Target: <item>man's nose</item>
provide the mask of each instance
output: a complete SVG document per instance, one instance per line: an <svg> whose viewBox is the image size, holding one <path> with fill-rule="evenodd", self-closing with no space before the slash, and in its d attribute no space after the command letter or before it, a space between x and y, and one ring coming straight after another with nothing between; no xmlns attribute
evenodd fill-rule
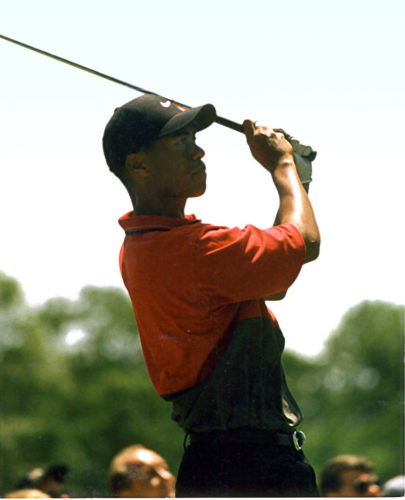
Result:
<svg viewBox="0 0 405 500"><path fill-rule="evenodd" d="M203 158L205 155L205 151L196 144L194 145L193 160L197 160Z"/></svg>

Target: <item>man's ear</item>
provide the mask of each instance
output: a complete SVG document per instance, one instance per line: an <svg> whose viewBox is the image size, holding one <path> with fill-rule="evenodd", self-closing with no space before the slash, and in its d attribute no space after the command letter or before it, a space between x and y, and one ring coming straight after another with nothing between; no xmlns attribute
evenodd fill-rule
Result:
<svg viewBox="0 0 405 500"><path fill-rule="evenodd" d="M142 152L132 153L127 156L125 163L125 167L129 173L133 176L141 177L145 177L148 175L146 165L141 153Z"/></svg>

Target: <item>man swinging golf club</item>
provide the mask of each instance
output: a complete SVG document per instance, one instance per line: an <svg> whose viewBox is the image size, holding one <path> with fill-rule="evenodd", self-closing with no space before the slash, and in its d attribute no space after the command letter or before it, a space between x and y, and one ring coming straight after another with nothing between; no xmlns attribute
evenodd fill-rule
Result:
<svg viewBox="0 0 405 500"><path fill-rule="evenodd" d="M133 209L118 221L126 233L120 256L122 276L131 298L149 375L158 394L173 405L172 417L190 437L177 477L176 497L270 496L317 496L315 476L302 451L303 433L295 429L303 417L287 386L281 362L284 339L274 315L265 305L265 300L281 299L295 280L303 264L318 258L320 237L312 207L294 163L291 137L278 129L273 130L246 119L243 125L248 145L254 158L268 171L279 196L279 207L274 224L264 231L250 225L240 229L207 224L184 212L187 198L203 195L206 187L204 152L195 142L196 133L210 126L216 118L215 108L209 104L183 111L156 95L144 95L116 109L105 129L103 146L107 164L123 183L132 201Z"/></svg>

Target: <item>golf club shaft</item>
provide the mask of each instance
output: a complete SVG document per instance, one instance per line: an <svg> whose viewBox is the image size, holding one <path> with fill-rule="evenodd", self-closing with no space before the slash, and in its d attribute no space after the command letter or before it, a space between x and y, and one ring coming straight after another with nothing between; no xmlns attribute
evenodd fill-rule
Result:
<svg viewBox="0 0 405 500"><path fill-rule="evenodd" d="M130 88L145 94L150 94L157 95L184 109L188 109L192 108L173 99L162 96L156 93L142 88L95 70L50 53L0 34L0 38L25 48L41 54L84 71L113 82ZM217 116L215 122L238 132L243 132L243 128L242 125L223 117Z"/></svg>

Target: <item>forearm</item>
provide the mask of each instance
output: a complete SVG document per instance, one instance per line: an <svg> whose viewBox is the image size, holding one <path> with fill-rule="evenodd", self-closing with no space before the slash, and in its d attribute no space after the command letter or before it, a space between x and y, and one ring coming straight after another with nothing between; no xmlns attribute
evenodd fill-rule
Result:
<svg viewBox="0 0 405 500"><path fill-rule="evenodd" d="M274 225L287 224L293 224L300 232L305 242L306 248L306 257L305 262L311 261L317 258L319 251L320 236L319 231L311 204L307 194L307 191L299 179L292 159L285 158L272 173L273 181L277 190L279 195L280 203ZM308 188L308 183L305 187Z"/></svg>

